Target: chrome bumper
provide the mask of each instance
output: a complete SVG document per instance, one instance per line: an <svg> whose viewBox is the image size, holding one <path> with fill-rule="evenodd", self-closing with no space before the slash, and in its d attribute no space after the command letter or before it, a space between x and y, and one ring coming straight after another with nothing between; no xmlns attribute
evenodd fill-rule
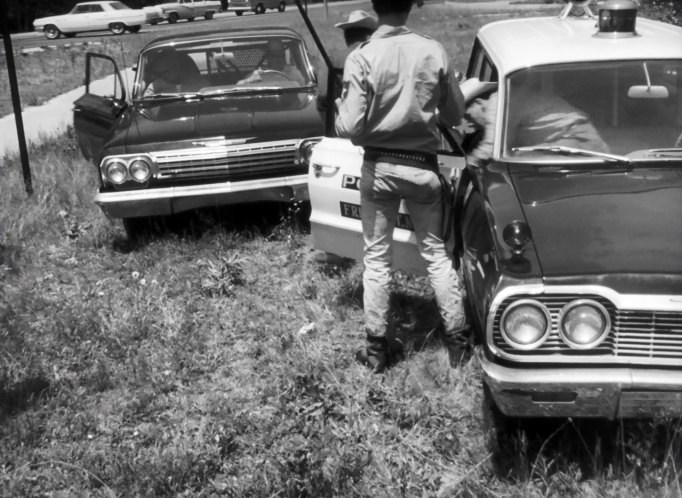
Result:
<svg viewBox="0 0 682 498"><path fill-rule="evenodd" d="M109 192L98 192L94 200L106 215L113 218L124 218L168 215L198 208L234 204L269 201L283 202L303 200L309 200L306 174L290 177L199 185Z"/></svg>
<svg viewBox="0 0 682 498"><path fill-rule="evenodd" d="M490 361L479 348L478 356L483 372L483 378L488 387L497 406L505 415L519 417L578 417L627 418L668 416L677 417L682 416L682 370L645 369L641 368L568 368L562 367L537 369L504 367Z"/></svg>

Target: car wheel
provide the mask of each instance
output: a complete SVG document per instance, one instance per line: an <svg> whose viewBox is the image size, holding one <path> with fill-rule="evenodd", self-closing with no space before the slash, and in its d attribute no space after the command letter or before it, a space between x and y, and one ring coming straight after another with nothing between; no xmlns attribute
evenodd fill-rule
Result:
<svg viewBox="0 0 682 498"><path fill-rule="evenodd" d="M44 35L49 39L54 39L58 38L61 34L61 31L56 27L58 26L53 25L49 24L51 25L46 25L44 28Z"/></svg>
<svg viewBox="0 0 682 498"><path fill-rule="evenodd" d="M189 22L193 22L195 18L194 17L190 17L186 20Z"/></svg>
<svg viewBox="0 0 682 498"><path fill-rule="evenodd" d="M255 14L264 14L265 12L265 8L263 4L262 3L258 3L254 10Z"/></svg>
<svg viewBox="0 0 682 498"><path fill-rule="evenodd" d="M204 15L205 20L209 20L213 19L214 13L212 12L206 12Z"/></svg>
<svg viewBox="0 0 682 498"><path fill-rule="evenodd" d="M131 26L129 27L128 28L129 32L135 34L139 33L141 29L141 26Z"/></svg>
<svg viewBox="0 0 682 498"><path fill-rule="evenodd" d="M168 22L171 24L176 24L179 18L178 14L174 12L171 12L168 17Z"/></svg>
<svg viewBox="0 0 682 498"><path fill-rule="evenodd" d="M238 16L242 16L243 12L244 11L235 11L236 15Z"/></svg>
<svg viewBox="0 0 682 498"><path fill-rule="evenodd" d="M284 12L286 8L286 2L284 1L280 1L280 2L278 5L278 11L280 12Z"/></svg>
<svg viewBox="0 0 682 498"><path fill-rule="evenodd" d="M150 21L150 24L154 26L158 24L159 22L158 18Z"/></svg>
<svg viewBox="0 0 682 498"><path fill-rule="evenodd" d="M109 25L109 27L110 31L115 35L120 35L124 33L126 29L126 28L125 24L121 23L113 23Z"/></svg>

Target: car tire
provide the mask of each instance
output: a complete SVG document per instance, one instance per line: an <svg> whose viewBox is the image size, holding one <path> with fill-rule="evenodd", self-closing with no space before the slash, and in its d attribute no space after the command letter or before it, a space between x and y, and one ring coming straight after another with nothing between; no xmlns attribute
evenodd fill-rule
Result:
<svg viewBox="0 0 682 498"><path fill-rule="evenodd" d="M266 9L262 3L258 3L255 8L254 10L255 14L264 14Z"/></svg>
<svg viewBox="0 0 682 498"><path fill-rule="evenodd" d="M122 35L126 30L126 25L122 23L118 22L116 23L111 23L109 26L109 30L115 35Z"/></svg>
<svg viewBox="0 0 682 498"><path fill-rule="evenodd" d="M194 17L190 17L188 18L187 19L188 22L192 22L196 19Z"/></svg>
<svg viewBox="0 0 682 498"><path fill-rule="evenodd" d="M241 16L243 15L243 11L235 11L236 16Z"/></svg>
<svg viewBox="0 0 682 498"><path fill-rule="evenodd" d="M150 21L150 25L154 26L158 24L159 22L158 18Z"/></svg>
<svg viewBox="0 0 682 498"><path fill-rule="evenodd" d="M284 1L280 1L280 2L278 5L278 11L280 12L284 12L286 9L286 2Z"/></svg>
<svg viewBox="0 0 682 498"><path fill-rule="evenodd" d="M179 18L178 14L174 12L171 12L168 17L168 23L170 24L176 24Z"/></svg>
<svg viewBox="0 0 682 498"><path fill-rule="evenodd" d="M204 15L205 20L209 20L213 19L214 13L212 12L206 12Z"/></svg>
<svg viewBox="0 0 682 498"><path fill-rule="evenodd" d="M128 26L128 31L133 34L136 34L140 32L141 28L141 26L130 26L129 28Z"/></svg>
<svg viewBox="0 0 682 498"><path fill-rule="evenodd" d="M62 34L60 30L55 25L49 24L48 24L43 29L45 37L49 39L57 39Z"/></svg>

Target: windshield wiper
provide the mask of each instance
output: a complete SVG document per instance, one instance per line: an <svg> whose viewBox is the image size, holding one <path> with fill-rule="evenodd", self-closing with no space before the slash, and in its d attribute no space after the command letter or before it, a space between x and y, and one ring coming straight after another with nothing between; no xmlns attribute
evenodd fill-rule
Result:
<svg viewBox="0 0 682 498"><path fill-rule="evenodd" d="M269 86L260 86L238 87L226 89L221 89L210 91L210 90L201 92L201 96L209 97L234 94L268 93L274 93L278 94L292 92L297 92L309 89L313 87L313 85L306 85L304 86L291 87Z"/></svg>
<svg viewBox="0 0 682 498"><path fill-rule="evenodd" d="M534 146L532 147L518 147L512 148L512 152L547 152L565 155L569 155L584 156L598 158L610 161L628 164L632 164L632 160L625 156L616 155L572 147L562 146Z"/></svg>
<svg viewBox="0 0 682 498"><path fill-rule="evenodd" d="M682 148L667 148L651 149L646 152L646 156L649 156L659 158L665 158L670 157L674 158L678 157L682 157Z"/></svg>
<svg viewBox="0 0 682 498"><path fill-rule="evenodd" d="M203 98L203 94L196 92L190 92L188 93L160 93L144 96L137 100L137 102L144 102L155 103L171 101L176 101L199 100Z"/></svg>

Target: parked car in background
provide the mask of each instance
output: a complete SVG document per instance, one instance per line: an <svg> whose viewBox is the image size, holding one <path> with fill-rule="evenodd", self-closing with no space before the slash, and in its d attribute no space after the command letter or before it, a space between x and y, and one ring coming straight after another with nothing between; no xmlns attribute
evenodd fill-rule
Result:
<svg viewBox="0 0 682 498"><path fill-rule="evenodd" d="M285 11L287 4L286 0L230 0L228 6L227 10L235 12L237 16L241 16L245 12L251 11L257 14L264 14L269 9L275 9L281 12Z"/></svg>
<svg viewBox="0 0 682 498"><path fill-rule="evenodd" d="M597 17L587 5L584 15L569 15L571 5L558 17L505 20L483 26L476 37L462 89L470 105L469 116L480 106L488 118L470 123L475 132L464 141L469 157L458 178L455 211L456 258L464 279L484 382L484 394L494 421L506 417L587 417L620 418L682 415L682 109L682 27L637 17L637 4L628 0L599 3ZM314 147L309 174L312 231L315 248L348 257L362 258L362 234L358 185L363 151L338 138L326 138ZM398 267L411 269L418 258L408 213L403 208L395 236L394 259Z"/></svg>
<svg viewBox="0 0 682 498"><path fill-rule="evenodd" d="M155 25L161 22L166 20L166 16L164 14L162 10L157 4L153 6L146 6L142 8L142 9L146 16L146 21L148 24Z"/></svg>
<svg viewBox="0 0 682 498"><path fill-rule="evenodd" d="M120 35L127 31L136 34L147 21L147 14L140 9L131 9L119 1L94 1L79 3L67 14L35 19L33 23L35 31L42 32L49 39L56 39L62 34L67 37L72 37L82 32L110 30L113 34Z"/></svg>
<svg viewBox="0 0 682 498"><path fill-rule="evenodd" d="M210 206L271 201L284 202L307 200L307 157L312 146L324 132L323 118L317 106L317 82L302 36L289 28L261 28L210 32L159 38L146 46L139 55L132 95L128 99L120 74L107 92L102 95L90 93L91 65L105 62L112 73L119 74L114 60L102 54L88 53L86 57L86 93L74 103L74 126L83 155L94 162L100 182L95 201L110 218L123 219L125 228L133 235L139 219Z"/></svg>
<svg viewBox="0 0 682 498"><path fill-rule="evenodd" d="M176 2L164 3L158 5L162 10L163 14L169 23L173 24L180 20L194 21L197 18L203 18L207 20L212 19L215 14L221 10L221 4L219 0L177 0Z"/></svg>

